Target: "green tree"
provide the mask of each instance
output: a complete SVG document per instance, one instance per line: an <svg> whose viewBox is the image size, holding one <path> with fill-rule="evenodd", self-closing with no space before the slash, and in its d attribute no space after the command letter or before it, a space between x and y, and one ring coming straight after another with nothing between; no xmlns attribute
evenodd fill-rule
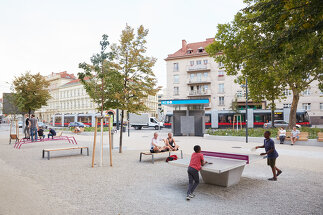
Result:
<svg viewBox="0 0 323 215"><path fill-rule="evenodd" d="M116 67L112 61L114 57L113 52L106 52L106 49L109 47L108 36L103 34L101 42L100 40L101 49L100 53L96 54L91 57L91 64L86 63L84 62L79 64L79 68L83 69L83 71L78 73L78 77L83 85L86 91L92 100L96 103L101 114L102 117L103 111L111 108L115 108L118 106L119 102L115 95L120 89L120 85L122 80L120 75L115 68Z"/></svg>
<svg viewBox="0 0 323 215"><path fill-rule="evenodd" d="M48 88L50 83L39 73L33 75L29 72L26 73L14 78L13 85L13 90L14 102L15 104L21 112L27 113L30 115L31 112L41 108L42 106L47 105L47 101L51 98Z"/></svg>
<svg viewBox="0 0 323 215"><path fill-rule="evenodd" d="M295 126L296 122L296 112L299 99L300 93L306 89L313 81L318 80L321 86L323 81L322 70L322 8L318 1L310 1L304 0L300 1L292 0L283 1L277 0L244 0L249 5L241 11L236 14L233 23L218 25L218 32L215 38L215 42L208 47L206 50L218 60L223 62L228 73L232 75L240 74L244 77L248 77L248 81L250 84L250 93L253 98L265 98L272 102L272 109L274 106L273 100L283 98L282 90L288 87L293 91L293 99L289 122L290 127ZM217 55L220 51L224 55Z"/></svg>
<svg viewBox="0 0 323 215"><path fill-rule="evenodd" d="M148 110L144 102L148 95L155 95L157 92L155 76L152 69L157 59L145 55L147 49L146 44L147 44L146 37L148 34L148 30L141 25L137 30L136 35L133 28L127 25L122 32L119 43L112 46L112 49L115 54L115 61L118 66L116 67L122 77L122 88L116 96L120 102L118 108L121 109L121 124L123 126L125 110L129 113L136 113ZM122 153L122 132L120 132L120 141L119 152Z"/></svg>

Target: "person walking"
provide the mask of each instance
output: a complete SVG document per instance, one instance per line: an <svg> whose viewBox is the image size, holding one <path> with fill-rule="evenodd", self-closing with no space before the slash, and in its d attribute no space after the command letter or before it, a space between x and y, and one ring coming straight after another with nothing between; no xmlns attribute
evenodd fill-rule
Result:
<svg viewBox="0 0 323 215"><path fill-rule="evenodd" d="M29 117L27 113L25 116L26 117L25 124L24 132L25 136L25 139L30 139L30 135L29 124Z"/></svg>
<svg viewBox="0 0 323 215"><path fill-rule="evenodd" d="M279 131L279 134L280 144L284 144L284 143L286 136L286 131L282 126Z"/></svg>
<svg viewBox="0 0 323 215"><path fill-rule="evenodd" d="M265 131L264 135L265 139L264 141L264 145L260 146L256 146L256 149L261 148L265 148L266 153L262 153L259 155L264 156L262 155L267 155L267 165L271 167L273 175L273 177L268 179L268 180L273 181L277 181L277 177L283 172L278 168L276 166L276 159L278 156L278 154L275 148L274 141L270 138L271 132L269 131Z"/></svg>
<svg viewBox="0 0 323 215"><path fill-rule="evenodd" d="M38 124L37 119L36 119L34 114L32 114L30 121L29 119L29 124L31 139L32 142L34 142L34 135L35 137L35 141L37 141L38 137L37 130L38 132Z"/></svg>
<svg viewBox="0 0 323 215"><path fill-rule="evenodd" d="M201 151L201 147L199 145L195 145L194 148L194 152L191 157L190 163L187 172L188 172L189 184L188 188L187 195L186 199L189 200L195 197L194 191L198 185L199 183L199 172L201 168L201 166L203 166L208 162L204 161L203 153L202 155Z"/></svg>

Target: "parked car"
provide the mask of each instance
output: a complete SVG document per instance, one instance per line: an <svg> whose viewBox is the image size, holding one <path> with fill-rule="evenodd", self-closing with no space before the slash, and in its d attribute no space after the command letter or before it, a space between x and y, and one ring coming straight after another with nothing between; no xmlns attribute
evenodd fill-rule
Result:
<svg viewBox="0 0 323 215"><path fill-rule="evenodd" d="M282 120L275 120L274 122L274 126L277 128L283 127L284 128L288 127L288 123ZM264 123L264 128L270 128L272 127L272 123L270 120L268 123ZM296 123L296 128L301 128L301 125L297 124Z"/></svg>
<svg viewBox="0 0 323 215"><path fill-rule="evenodd" d="M49 127L47 125L42 122L38 122L38 127L43 129L47 129Z"/></svg>
<svg viewBox="0 0 323 215"><path fill-rule="evenodd" d="M89 127L89 125L85 125L84 123L80 122L70 122L68 126L69 127Z"/></svg>
<svg viewBox="0 0 323 215"><path fill-rule="evenodd" d="M19 128L22 128L23 127L23 123L24 122L20 121L18 123Z"/></svg>

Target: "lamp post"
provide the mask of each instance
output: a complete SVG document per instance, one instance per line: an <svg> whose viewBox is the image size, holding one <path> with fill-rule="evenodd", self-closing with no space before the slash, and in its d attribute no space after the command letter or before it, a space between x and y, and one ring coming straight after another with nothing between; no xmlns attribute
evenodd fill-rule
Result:
<svg viewBox="0 0 323 215"><path fill-rule="evenodd" d="M246 113L245 117L246 115L246 121L245 119L246 123L246 143L248 143L248 81L246 76Z"/></svg>

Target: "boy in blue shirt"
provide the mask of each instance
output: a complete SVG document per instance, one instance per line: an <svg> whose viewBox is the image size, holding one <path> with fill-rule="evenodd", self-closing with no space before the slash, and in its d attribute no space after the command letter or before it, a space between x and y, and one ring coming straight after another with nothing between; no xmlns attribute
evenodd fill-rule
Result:
<svg viewBox="0 0 323 215"><path fill-rule="evenodd" d="M266 131L264 134L265 139L264 141L264 145L260 146L257 146L256 149L261 148L265 148L266 153L262 153L259 155L267 155L267 165L269 165L272 169L273 174L273 178L269 178L268 180L273 181L277 181L277 177L282 173L282 171L276 167L275 163L278 156L278 154L276 150L275 149L274 141L270 138L271 133L270 131Z"/></svg>

